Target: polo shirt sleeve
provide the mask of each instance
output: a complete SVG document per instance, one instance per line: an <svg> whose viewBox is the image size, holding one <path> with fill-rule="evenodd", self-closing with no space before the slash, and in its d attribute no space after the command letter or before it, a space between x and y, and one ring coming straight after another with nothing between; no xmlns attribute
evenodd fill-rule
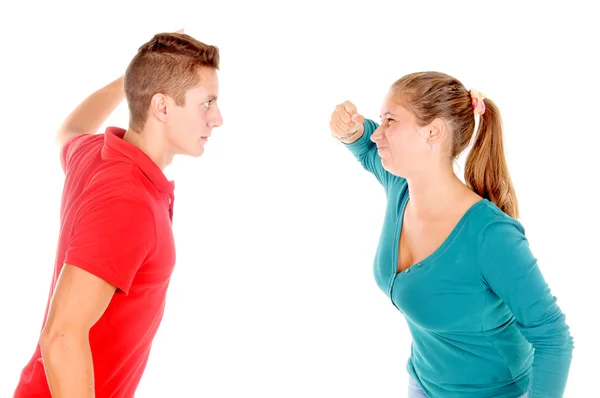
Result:
<svg viewBox="0 0 600 398"><path fill-rule="evenodd" d="M490 224L480 236L479 261L482 276L490 289L504 301L514 315L521 333L532 345L534 349L533 371L529 394L531 398L543 397L545 398L562 397L566 386L572 357L573 341L565 317L544 278L532 253L522 225L516 220L503 219Z"/></svg>
<svg viewBox="0 0 600 398"><path fill-rule="evenodd" d="M155 221L151 210L146 203L139 199L125 197L121 196L109 198L93 205L84 206L80 212L65 257L65 263L78 267L93 274L118 288L121 292L128 294L133 281L139 268L151 254L156 242Z"/></svg>
<svg viewBox="0 0 600 398"><path fill-rule="evenodd" d="M92 135L88 134L80 134L72 137L64 144L61 150L60 155L61 166L65 174L74 156L82 150L83 148L82 144Z"/></svg>
<svg viewBox="0 0 600 398"><path fill-rule="evenodd" d="M376 145L370 139L375 130L378 128L378 124L369 119L365 119L363 124L364 128L364 133L359 139L352 143L348 144L344 144L361 164L365 170L373 174L386 189L396 177L383 168L379 154L378 154Z"/></svg>

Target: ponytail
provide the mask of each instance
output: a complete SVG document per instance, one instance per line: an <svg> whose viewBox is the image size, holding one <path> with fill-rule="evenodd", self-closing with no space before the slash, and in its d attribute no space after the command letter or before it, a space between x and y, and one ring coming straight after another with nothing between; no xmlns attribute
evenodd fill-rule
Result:
<svg viewBox="0 0 600 398"><path fill-rule="evenodd" d="M469 188L482 197L496 204L500 209L511 217L518 218L519 214L517 199L508 170L504 152L502 125L500 114L496 105L488 99L484 99L485 109L480 119L473 146L466 160L465 169L465 182Z"/></svg>

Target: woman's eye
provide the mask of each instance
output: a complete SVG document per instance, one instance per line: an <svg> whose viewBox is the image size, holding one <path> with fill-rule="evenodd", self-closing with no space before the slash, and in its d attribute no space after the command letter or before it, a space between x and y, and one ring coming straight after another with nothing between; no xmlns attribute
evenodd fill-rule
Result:
<svg viewBox="0 0 600 398"><path fill-rule="evenodd" d="M209 108L212 101L208 101L204 103L203 102L203 106L208 109Z"/></svg>
<svg viewBox="0 0 600 398"><path fill-rule="evenodd" d="M388 116L384 117L383 118L380 114L380 124L385 125L389 125L391 123L397 121L392 118Z"/></svg>

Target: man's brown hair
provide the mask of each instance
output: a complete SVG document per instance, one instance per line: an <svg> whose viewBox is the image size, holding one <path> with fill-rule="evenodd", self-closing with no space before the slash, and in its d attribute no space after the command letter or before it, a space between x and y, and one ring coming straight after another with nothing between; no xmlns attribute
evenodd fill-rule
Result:
<svg viewBox="0 0 600 398"><path fill-rule="evenodd" d="M178 106L184 106L186 91L198 85L200 81L198 70L201 67L219 68L219 49L214 46L205 44L184 33L161 33L155 35L151 40L141 46L127 68L124 79L124 89L130 115L129 128L139 133L143 130L147 116L152 96L158 92L172 97Z"/></svg>

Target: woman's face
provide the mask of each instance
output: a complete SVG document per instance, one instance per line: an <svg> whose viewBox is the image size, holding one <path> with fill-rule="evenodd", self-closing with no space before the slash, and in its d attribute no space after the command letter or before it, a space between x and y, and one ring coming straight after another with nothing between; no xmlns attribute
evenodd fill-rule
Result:
<svg viewBox="0 0 600 398"><path fill-rule="evenodd" d="M382 161L382 166L391 173L405 178L415 176L423 170L432 151L429 139L430 133L427 126L421 128L417 123L416 116L406 108L398 104L394 99L394 93L390 89L384 101L381 112L382 123L373 134L370 139L377 145L377 149Z"/></svg>

